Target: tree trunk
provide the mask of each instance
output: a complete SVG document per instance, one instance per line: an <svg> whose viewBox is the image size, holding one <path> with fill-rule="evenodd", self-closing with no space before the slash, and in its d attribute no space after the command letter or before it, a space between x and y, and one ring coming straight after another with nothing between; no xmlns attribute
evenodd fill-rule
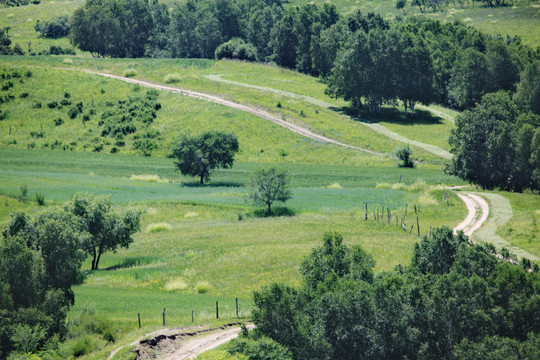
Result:
<svg viewBox="0 0 540 360"><path fill-rule="evenodd" d="M96 250L94 246L93 251L93 258L91 266L91 270L95 270L96 269L95 265L96 261Z"/></svg>
<svg viewBox="0 0 540 360"><path fill-rule="evenodd" d="M100 259L102 253L102 249L100 246L99 250L95 266L95 270L98 270L98 267Z"/></svg>
<svg viewBox="0 0 540 360"><path fill-rule="evenodd" d="M200 175L200 185L203 185L204 175Z"/></svg>
<svg viewBox="0 0 540 360"><path fill-rule="evenodd" d="M271 215L271 203L266 204L268 205L268 209L267 214L270 215Z"/></svg>

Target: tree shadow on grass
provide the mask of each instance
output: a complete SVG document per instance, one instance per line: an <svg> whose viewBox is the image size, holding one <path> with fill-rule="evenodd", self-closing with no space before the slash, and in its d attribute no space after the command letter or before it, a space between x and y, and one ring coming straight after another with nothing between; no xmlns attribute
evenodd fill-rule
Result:
<svg viewBox="0 0 540 360"><path fill-rule="evenodd" d="M248 213L249 218L250 217L256 218L279 217L289 217L294 216L297 214L293 210L287 207L275 207L271 209L271 213L269 215L266 209L259 209L255 210L252 212Z"/></svg>
<svg viewBox="0 0 540 360"><path fill-rule="evenodd" d="M207 183L201 185L199 181L195 180L197 181L183 182L181 186L183 187L187 187L194 188L198 187L202 188L207 187L229 187L234 188L245 187L246 185L242 183L229 181L219 181Z"/></svg>
<svg viewBox="0 0 540 360"><path fill-rule="evenodd" d="M100 270L104 270L108 271L138 266L150 264L157 261L159 259L158 257L150 256L141 256L137 257L132 257L124 258L121 264L110 266Z"/></svg>
<svg viewBox="0 0 540 360"><path fill-rule="evenodd" d="M348 116L357 121L363 122L376 123L383 122L404 125L434 125L443 123L443 119L426 110L416 109L414 115L407 116L403 111L393 107L383 107L380 113L371 113L367 108L359 109L352 106L330 108L332 110Z"/></svg>

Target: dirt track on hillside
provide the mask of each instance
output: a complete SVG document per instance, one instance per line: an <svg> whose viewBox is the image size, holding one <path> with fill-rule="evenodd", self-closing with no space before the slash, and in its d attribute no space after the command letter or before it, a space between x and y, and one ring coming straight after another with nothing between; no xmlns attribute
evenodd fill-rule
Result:
<svg viewBox="0 0 540 360"><path fill-rule="evenodd" d="M382 153L373 151L355 146L343 143L316 133L306 128L285 120L266 111L258 108L237 103L214 95L173 87L156 84L149 82L90 70L83 70L84 72L105 77L111 78L129 83L136 84L146 87L178 94L212 102L242 111L247 112L274 123L300 135L318 141L337 145L376 155L383 155Z"/></svg>

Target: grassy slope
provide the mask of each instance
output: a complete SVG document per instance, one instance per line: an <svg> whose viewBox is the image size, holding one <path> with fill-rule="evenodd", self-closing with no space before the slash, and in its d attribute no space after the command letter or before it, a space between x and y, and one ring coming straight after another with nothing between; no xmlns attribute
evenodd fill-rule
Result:
<svg viewBox="0 0 540 360"><path fill-rule="evenodd" d="M360 244L376 257L378 270L388 269L399 263L408 263L416 236L401 231L392 218L391 224L371 220L371 211L377 206L389 206L399 217L404 213L403 204L409 203L408 224L416 222L410 211L413 203L421 205L420 220L422 233L428 232L429 226L456 225L463 217L464 207L458 200L441 216L441 206L436 200L442 195L438 192L426 194L395 190L374 189L378 182L395 182L401 173L404 183L413 183L419 176L429 183L444 182L439 171L304 165L289 166L295 198L287 205L296 212L297 216L263 219L251 217L252 207L244 202L246 176L257 165L241 163L232 170L216 173L214 186L191 186L190 181L175 174L170 160L142 158L131 156L35 150L0 150L0 180L4 185L3 190L14 195L23 181L29 185L30 199L37 192L44 194L49 201L62 202L76 191L87 190L99 193L112 193L114 201L122 208L138 208L144 211L142 232L135 236L135 243L128 249L103 256L100 271L90 274L83 285L76 287L77 303L70 316L92 309L108 316L127 328L132 328L135 312L141 312L146 320L163 307L170 308L171 320L178 324L188 324L190 307L199 312L199 321L209 321L214 314L208 307L209 299L222 299L230 304L236 295L249 304L251 291L276 280L296 285L299 280L298 267L303 256L320 243L322 233L330 230L342 232L348 244ZM30 203L25 205L5 196L0 203L3 225L7 220L6 213L19 208L38 208ZM172 184L129 180L130 174L155 174L164 179L173 179ZM146 232L149 224L167 222L173 230L155 233ZM197 285L205 282L212 284L205 297L195 294ZM370 220L365 222L363 210L364 202L370 203ZM164 291L170 283L183 284L178 292ZM338 180L343 188L326 188ZM146 326L158 326L159 316L155 319ZM182 187L179 182L187 180L188 184ZM239 220L238 213L243 214L243 221Z"/></svg>
<svg viewBox="0 0 540 360"><path fill-rule="evenodd" d="M71 15L75 9L79 7L84 1L82 0L61 0L57 1L49 0L42 0L40 4L36 5L31 4L27 6L13 7L0 7L0 27L11 26L9 34L13 44L17 43L22 47L25 52L28 52L28 42L31 42L31 51L37 53L44 50L49 50L51 45L61 46L62 48L71 47L68 38L50 39L39 37L39 33L35 31L34 26L37 20L43 21L47 21L58 15L66 14Z"/></svg>

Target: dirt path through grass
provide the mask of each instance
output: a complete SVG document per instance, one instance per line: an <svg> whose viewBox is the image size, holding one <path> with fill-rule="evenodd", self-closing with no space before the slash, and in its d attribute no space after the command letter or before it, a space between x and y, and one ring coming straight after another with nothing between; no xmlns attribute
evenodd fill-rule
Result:
<svg viewBox="0 0 540 360"><path fill-rule="evenodd" d="M512 210L511 205L508 199L498 194L488 193L482 193L482 195L470 193L456 193L466 205L469 212L465 220L454 228L454 234L459 230L463 230L465 234L470 237L475 241L479 241L487 243L491 243L499 249L503 247L507 248L520 258L525 257L531 260L540 260L539 257L528 252L511 244L500 236L496 234L497 227L502 226L508 222L512 216ZM492 214L488 221L490 207L487 201L483 197L487 198L491 204L491 210Z"/></svg>
<svg viewBox="0 0 540 360"><path fill-rule="evenodd" d="M445 159L449 159L453 156L447 151L434 145L424 143L407 138L379 124L365 121L359 121L359 123L389 138L397 141L415 146ZM253 85L230 80L223 79L221 75L206 75L205 77L210 80L221 82L227 84L241 86L294 98L301 99L305 101L330 110L336 107L333 104L308 96L262 86ZM442 117L446 117L449 115L423 107L426 109L433 112Z"/></svg>
<svg viewBox="0 0 540 360"><path fill-rule="evenodd" d="M111 78L133 84L137 84L146 87L192 97L212 102L252 114L270 121L291 131L311 139L341 146L357 150L375 155L384 155L381 153L340 142L318 134L308 129L287 121L264 110L230 101L220 97L204 93L179 88L160 85L145 81L114 75L107 73L103 73L90 70L81 70L87 73Z"/></svg>

